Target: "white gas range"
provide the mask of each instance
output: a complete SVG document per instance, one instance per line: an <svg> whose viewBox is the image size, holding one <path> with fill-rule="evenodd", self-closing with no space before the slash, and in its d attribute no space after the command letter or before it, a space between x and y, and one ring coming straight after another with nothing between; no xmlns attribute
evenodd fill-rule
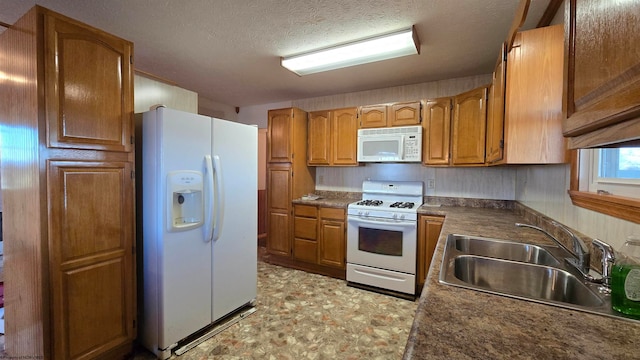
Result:
<svg viewBox="0 0 640 360"><path fill-rule="evenodd" d="M352 285L362 285L406 294L415 295L416 252L417 244L417 209L421 206L423 199L423 182L377 181L368 180L363 183L363 200L349 204L347 215L348 226L347 231L347 282Z"/></svg>

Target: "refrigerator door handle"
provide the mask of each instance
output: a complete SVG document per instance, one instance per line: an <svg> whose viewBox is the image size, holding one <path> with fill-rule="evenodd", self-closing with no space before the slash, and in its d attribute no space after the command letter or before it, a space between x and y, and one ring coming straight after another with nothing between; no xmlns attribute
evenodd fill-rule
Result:
<svg viewBox="0 0 640 360"><path fill-rule="evenodd" d="M212 159L210 155L205 155L206 181L206 185L208 189L206 196L206 207L204 233L204 241L207 242L212 241L213 235L213 230L214 226L213 223L214 219L213 216L214 216L213 212L214 202L212 198L213 194L214 184L213 172L214 172L213 166Z"/></svg>
<svg viewBox="0 0 640 360"><path fill-rule="evenodd" d="M213 164L215 175L216 180L215 189L215 222L213 229L213 234L212 241L217 241L220 235L222 228L223 217L224 199L224 195L222 177L222 172L220 163L220 159L218 155L213 155Z"/></svg>

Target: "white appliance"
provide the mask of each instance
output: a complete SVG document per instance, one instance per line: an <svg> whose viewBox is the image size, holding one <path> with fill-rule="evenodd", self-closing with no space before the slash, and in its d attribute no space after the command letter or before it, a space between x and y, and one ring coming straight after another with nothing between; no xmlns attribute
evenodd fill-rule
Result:
<svg viewBox="0 0 640 360"><path fill-rule="evenodd" d="M160 107L143 114L142 132L143 262L143 302L140 337L144 346L163 359L169 358L180 341L246 305L254 305L257 291L257 127Z"/></svg>
<svg viewBox="0 0 640 360"><path fill-rule="evenodd" d="M349 204L347 215L348 226L347 231L347 266L346 279L348 283L359 284L406 294L415 295L416 254L417 250L417 209L421 206L423 199L423 182L363 181L363 200Z"/></svg>
<svg viewBox="0 0 640 360"><path fill-rule="evenodd" d="M363 129L358 130L358 137L357 160L360 162L421 162L422 154L422 126L414 126Z"/></svg>

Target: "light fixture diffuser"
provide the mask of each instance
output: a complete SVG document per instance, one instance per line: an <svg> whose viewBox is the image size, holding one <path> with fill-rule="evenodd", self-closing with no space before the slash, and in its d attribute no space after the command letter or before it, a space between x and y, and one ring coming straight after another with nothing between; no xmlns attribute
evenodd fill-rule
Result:
<svg viewBox="0 0 640 360"><path fill-rule="evenodd" d="M281 58L282 66L299 75L305 75L352 66L410 55L419 54L419 42L413 26L412 27L401 30L326 48L309 52Z"/></svg>

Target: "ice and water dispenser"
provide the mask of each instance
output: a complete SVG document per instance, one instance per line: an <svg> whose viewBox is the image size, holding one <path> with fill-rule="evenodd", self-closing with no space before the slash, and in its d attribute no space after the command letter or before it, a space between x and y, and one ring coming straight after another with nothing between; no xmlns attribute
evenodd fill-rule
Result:
<svg viewBox="0 0 640 360"><path fill-rule="evenodd" d="M168 208L169 216L169 231L178 231L191 229L202 225L204 217L204 206L203 173L195 171L175 171L168 174L168 186L169 204Z"/></svg>

